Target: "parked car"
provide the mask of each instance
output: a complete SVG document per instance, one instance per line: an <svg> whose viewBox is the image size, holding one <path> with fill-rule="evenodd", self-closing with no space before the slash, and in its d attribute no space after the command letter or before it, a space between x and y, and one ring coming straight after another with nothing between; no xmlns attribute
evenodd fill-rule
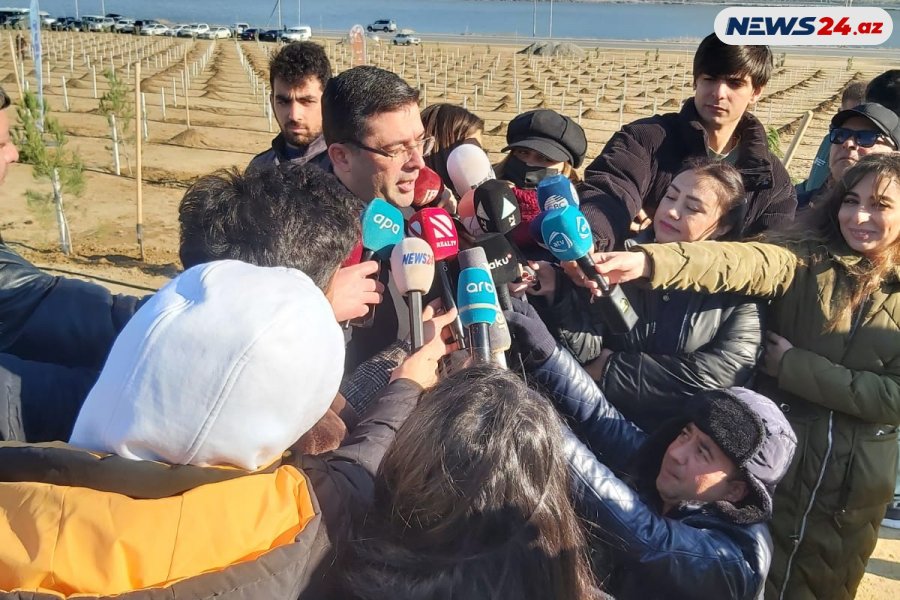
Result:
<svg viewBox="0 0 900 600"><path fill-rule="evenodd" d="M189 26L186 24L178 24L176 25L168 26L166 31L163 35L172 37L177 36L178 32L183 28Z"/></svg>
<svg viewBox="0 0 900 600"><path fill-rule="evenodd" d="M380 19L367 26L367 31L374 31L395 32L397 28L395 21L387 19Z"/></svg>
<svg viewBox="0 0 900 600"><path fill-rule="evenodd" d="M392 43L395 45L419 45L421 42L421 38L412 34L406 33L401 33L396 35L393 39Z"/></svg>
<svg viewBox="0 0 900 600"><path fill-rule="evenodd" d="M246 41L252 41L257 39L257 37L261 32L259 28L247 28L242 31L239 35L240 39Z"/></svg>
<svg viewBox="0 0 900 600"><path fill-rule="evenodd" d="M291 27L282 31L280 35L280 40L285 42L306 41L311 38L311 28L308 26L301 26Z"/></svg>
<svg viewBox="0 0 900 600"><path fill-rule="evenodd" d="M192 23L180 30L177 35L179 37L195 37L202 33L206 33L210 30L210 26L205 23Z"/></svg>
<svg viewBox="0 0 900 600"><path fill-rule="evenodd" d="M40 11L39 14L40 20L40 24L42 28L51 28L52 25L57 19L53 17L48 13L44 11Z"/></svg>
<svg viewBox="0 0 900 600"><path fill-rule="evenodd" d="M121 18L116 21L113 27L113 31L120 33L133 33L134 29L135 20L128 18Z"/></svg>
<svg viewBox="0 0 900 600"><path fill-rule="evenodd" d="M213 26L209 31L198 34L196 38L205 39L226 39L231 37L232 33L229 28L222 26Z"/></svg>
<svg viewBox="0 0 900 600"><path fill-rule="evenodd" d="M261 31L258 37L259 41L263 41L274 42L278 41L282 30L273 29L271 30Z"/></svg>
<svg viewBox="0 0 900 600"><path fill-rule="evenodd" d="M246 30L250 28L249 23L240 22L232 24L231 29L236 36L240 36Z"/></svg>
<svg viewBox="0 0 900 600"><path fill-rule="evenodd" d="M133 25L134 29L133 33L136 35L140 34L142 29L149 25L159 24L159 21L152 19L145 19L141 20L136 20Z"/></svg>
<svg viewBox="0 0 900 600"><path fill-rule="evenodd" d="M165 35L168 30L167 26L158 23L147 25L141 28L140 35L145 36L154 36Z"/></svg>
<svg viewBox="0 0 900 600"><path fill-rule="evenodd" d="M90 15L81 17L82 23L82 28L84 31L97 32L111 32L116 22L112 18L100 16L93 16Z"/></svg>
<svg viewBox="0 0 900 600"><path fill-rule="evenodd" d="M76 19L75 17L59 17L55 22L50 25L50 30L59 31L80 30L82 25L80 19Z"/></svg>

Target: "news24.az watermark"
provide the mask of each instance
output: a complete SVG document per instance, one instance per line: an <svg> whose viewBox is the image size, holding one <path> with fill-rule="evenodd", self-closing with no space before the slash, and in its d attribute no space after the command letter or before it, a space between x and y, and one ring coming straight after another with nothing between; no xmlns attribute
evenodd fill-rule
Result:
<svg viewBox="0 0 900 600"><path fill-rule="evenodd" d="M893 31L893 23L890 15L884 9L872 7L830 7L824 8L802 7L731 7L720 11L715 20L714 30L718 38L725 43L736 45L778 45L813 46L878 45L888 41Z"/></svg>

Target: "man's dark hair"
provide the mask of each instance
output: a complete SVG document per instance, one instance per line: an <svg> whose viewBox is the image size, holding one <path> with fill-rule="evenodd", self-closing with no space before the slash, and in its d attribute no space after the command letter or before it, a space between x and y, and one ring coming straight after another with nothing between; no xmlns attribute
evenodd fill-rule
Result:
<svg viewBox="0 0 900 600"><path fill-rule="evenodd" d="M724 43L714 34L710 34L700 44L694 56L693 69L693 77L695 82L703 75L719 78L726 77L742 77L749 75L754 88L761 88L767 84L774 68L774 62L773 55L769 47L764 45L729 45Z"/></svg>
<svg viewBox="0 0 900 600"><path fill-rule="evenodd" d="M323 132L327 144L352 141L359 141L369 133L367 121L370 117L383 113L397 110L412 103L418 103L420 93L396 74L386 70L371 66L358 66L343 72L331 79L325 87L322 99L323 121Z"/></svg>
<svg viewBox="0 0 900 600"><path fill-rule="evenodd" d="M847 86L842 93L841 104L844 105L848 102L853 102L857 105L865 102L866 90L866 82L862 81L852 81Z"/></svg>
<svg viewBox="0 0 900 600"><path fill-rule="evenodd" d="M286 163L276 167L251 169L242 174L237 170L220 171L200 178L185 194L179 208L180 236L180 259L185 269L214 260L235 259L259 266L281 266L302 270L323 291L337 269L348 256L359 238L360 202L333 177L316 167Z"/></svg>
<svg viewBox="0 0 900 600"><path fill-rule="evenodd" d="M869 83L866 90L866 102L870 103L874 102L880 104L896 113L900 114L900 69L893 69L885 72L872 79Z"/></svg>
<svg viewBox="0 0 900 600"><path fill-rule="evenodd" d="M2 87L0 87L0 110L7 108L11 102L10 98Z"/></svg>
<svg viewBox="0 0 900 600"><path fill-rule="evenodd" d="M308 41L302 42L293 42L286 45L272 56L269 62L269 77L270 89L274 88L274 81L277 77L290 87L300 86L308 77L317 77L324 88L332 76L332 69L324 48L318 44Z"/></svg>

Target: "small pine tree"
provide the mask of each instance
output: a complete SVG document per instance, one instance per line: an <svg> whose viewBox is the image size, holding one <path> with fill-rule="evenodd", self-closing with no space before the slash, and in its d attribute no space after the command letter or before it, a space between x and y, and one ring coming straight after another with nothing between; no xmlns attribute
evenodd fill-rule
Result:
<svg viewBox="0 0 900 600"><path fill-rule="evenodd" d="M120 175L118 149L118 144L126 144L132 140L131 129L131 123L135 115L135 108L125 82L120 79L115 71L111 69L105 69L103 75L107 79L109 90L101 96L99 108L101 113L107 117L113 137L113 147L106 147L112 151L116 170L116 175ZM131 171L129 154L126 149L123 153L130 173Z"/></svg>
<svg viewBox="0 0 900 600"><path fill-rule="evenodd" d="M64 208L63 193L79 196L84 189L83 164L78 154L66 150L67 138L58 122L47 115L46 104L44 110L43 132L38 124L41 113L40 103L35 92L26 91L15 108L22 128L13 131L13 139L19 150L20 160L33 166L33 175L35 179L49 181L53 190L47 194L32 190L25 192L29 207L40 215L46 216L55 208L61 250L68 255L72 250L71 238Z"/></svg>
<svg viewBox="0 0 900 600"><path fill-rule="evenodd" d="M777 128L773 126L769 126L766 131L767 135L767 146L771 152L780 158L783 158L784 154L781 148L781 136Z"/></svg>

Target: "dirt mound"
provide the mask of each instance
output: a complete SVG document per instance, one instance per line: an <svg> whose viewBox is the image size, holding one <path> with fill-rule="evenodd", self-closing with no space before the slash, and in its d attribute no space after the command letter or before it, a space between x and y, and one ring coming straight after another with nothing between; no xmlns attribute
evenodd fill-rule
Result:
<svg viewBox="0 0 900 600"><path fill-rule="evenodd" d="M596 109L592 108L587 108L582 114L583 119L600 119L604 117L604 114L600 111Z"/></svg>
<svg viewBox="0 0 900 600"><path fill-rule="evenodd" d="M218 149L218 146L214 144L204 136L201 132L196 129L191 128L184 131L169 139L166 143L194 148Z"/></svg>
<svg viewBox="0 0 900 600"><path fill-rule="evenodd" d="M554 42L542 41L540 42L535 42L517 53L519 54L543 56L585 57L585 51L581 48L573 44L565 42Z"/></svg>

